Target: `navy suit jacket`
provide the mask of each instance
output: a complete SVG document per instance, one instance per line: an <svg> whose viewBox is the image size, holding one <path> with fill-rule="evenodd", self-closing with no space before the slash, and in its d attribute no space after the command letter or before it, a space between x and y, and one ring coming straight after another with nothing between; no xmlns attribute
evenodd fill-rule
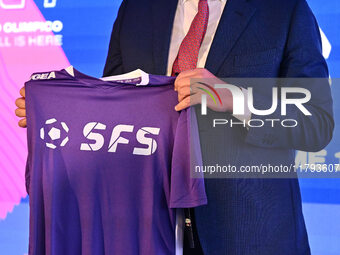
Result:
<svg viewBox="0 0 340 255"><path fill-rule="evenodd" d="M206 63L206 68L218 77L328 77L328 69L321 52L321 41L317 23L305 0L228 0L215 35ZM300 255L311 254L302 212L300 191L297 179L206 179L206 189L209 205L196 208L195 212L198 235L205 255ZM253 128L247 129L240 127L218 129L214 135L205 135L210 129L200 127L204 163L213 165L217 162L229 165L246 165L267 163L288 165L294 163L295 150L318 151L325 147L331 139L334 126L330 88L327 82L310 83L309 88L313 96L306 106L313 116L307 117L297 111L288 111L287 118L298 119L301 124L296 128ZM124 0L121 6L113 28L107 61L104 70L104 76L125 73L139 68L149 73L166 75L169 47L177 0ZM260 105L267 105L268 99L259 94L253 98ZM281 118L276 111L270 118ZM210 119L219 114L209 112ZM208 148L213 142L216 149ZM209 142L205 137L215 140Z"/></svg>

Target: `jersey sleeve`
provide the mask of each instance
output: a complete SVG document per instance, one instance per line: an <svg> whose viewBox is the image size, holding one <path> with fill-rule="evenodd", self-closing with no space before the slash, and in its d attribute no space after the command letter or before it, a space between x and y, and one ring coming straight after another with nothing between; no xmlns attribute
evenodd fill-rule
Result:
<svg viewBox="0 0 340 255"><path fill-rule="evenodd" d="M34 133L35 125L33 121L32 120L37 117L34 114L34 102L32 99L32 92L33 86L32 88L33 81L27 81L26 83L25 81L26 101L27 123L27 130L26 128L27 135L27 156L25 170L25 185L27 194L29 194L31 179L32 160L32 156L33 152L32 152L34 145L34 139L35 135Z"/></svg>
<svg viewBox="0 0 340 255"><path fill-rule="evenodd" d="M181 112L178 120L173 149L172 158L170 193L170 208L189 208L207 204L207 200L206 196L203 175L198 177L195 173L195 178L191 173L196 165L202 165L202 159L195 111L189 108Z"/></svg>

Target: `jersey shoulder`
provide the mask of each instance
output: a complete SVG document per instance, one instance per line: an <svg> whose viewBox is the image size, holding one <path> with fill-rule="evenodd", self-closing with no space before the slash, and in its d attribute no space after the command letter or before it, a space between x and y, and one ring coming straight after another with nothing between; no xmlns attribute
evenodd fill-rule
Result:
<svg viewBox="0 0 340 255"><path fill-rule="evenodd" d="M30 77L29 81L46 81L50 80L71 79L73 78L64 70L59 70L61 71L53 71L37 72L33 73Z"/></svg>

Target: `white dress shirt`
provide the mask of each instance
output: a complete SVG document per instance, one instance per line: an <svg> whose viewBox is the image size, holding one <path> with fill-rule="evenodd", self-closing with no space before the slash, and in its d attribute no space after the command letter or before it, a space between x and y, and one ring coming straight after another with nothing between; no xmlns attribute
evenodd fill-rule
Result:
<svg viewBox="0 0 340 255"><path fill-rule="evenodd" d="M194 18L198 11L198 6L199 0L178 0L178 3L173 25L171 38L168 59L167 74L169 77L172 73L172 67L175 60L178 54L179 49L182 42L189 30L192 22ZM227 0L208 0L209 10L209 17L207 29L206 33L200 48L198 57L197 68L204 68L206 63L207 57L212 43L221 17L226 4ZM245 121L246 125L251 118L251 113L249 109L247 104L248 98L248 93L247 89L242 88L245 100L244 99L245 105L244 104L245 115L234 115L237 119L241 121Z"/></svg>

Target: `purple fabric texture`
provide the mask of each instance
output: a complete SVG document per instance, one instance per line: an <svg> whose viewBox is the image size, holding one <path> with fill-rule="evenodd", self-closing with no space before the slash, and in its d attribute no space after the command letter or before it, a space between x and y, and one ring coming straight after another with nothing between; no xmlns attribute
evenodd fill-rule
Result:
<svg viewBox="0 0 340 255"><path fill-rule="evenodd" d="M28 154L26 177L30 206L30 223L29 254L101 254L148 255L175 254L175 208L196 207L207 203L203 179L191 178L190 167L193 163L190 154L190 141L192 137L190 125L190 114L195 111L186 110L179 113L174 110L177 100L177 94L173 89L174 77L148 75L148 84L144 86L135 86L142 79L133 79L122 81L105 81L85 75L74 69L74 77L64 70L45 73L36 73L25 85L26 91ZM194 157L198 164L202 159Z"/></svg>

